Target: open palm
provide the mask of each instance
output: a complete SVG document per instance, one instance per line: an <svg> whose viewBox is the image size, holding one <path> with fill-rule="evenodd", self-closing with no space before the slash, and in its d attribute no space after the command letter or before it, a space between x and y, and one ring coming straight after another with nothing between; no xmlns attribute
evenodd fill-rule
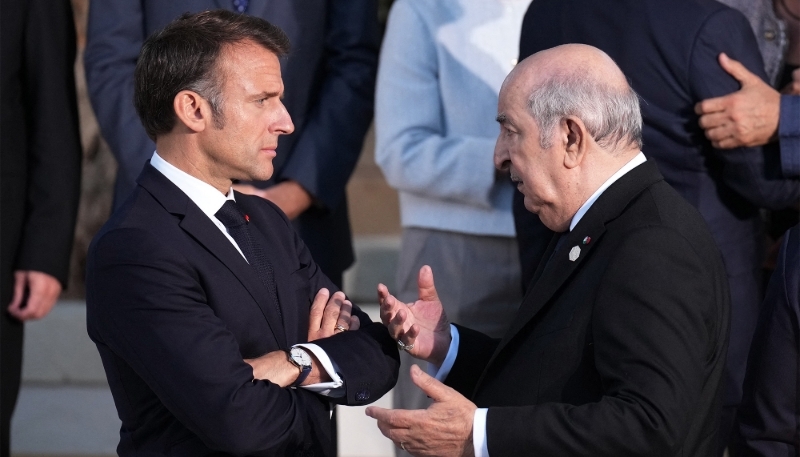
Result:
<svg viewBox="0 0 800 457"><path fill-rule="evenodd" d="M393 338L401 341L406 345L413 345L413 349L407 351L413 356L440 366L446 355L450 344L450 329L449 322L435 288L432 270L428 265L421 267L418 278L419 299L413 303L407 304L396 299L382 283L378 287L378 296L381 307L381 318L383 323L388 329Z"/></svg>

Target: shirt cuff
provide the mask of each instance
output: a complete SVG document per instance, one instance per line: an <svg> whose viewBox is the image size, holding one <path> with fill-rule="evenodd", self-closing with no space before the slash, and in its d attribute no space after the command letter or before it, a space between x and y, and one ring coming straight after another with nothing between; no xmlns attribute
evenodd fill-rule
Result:
<svg viewBox="0 0 800 457"><path fill-rule="evenodd" d="M339 398L345 395L344 381L337 371L333 362L322 348L315 344L307 343L294 345L293 348L298 347L313 353L316 358L320 362L321 368L325 370L333 381L300 386L301 388L326 396L334 398Z"/></svg>
<svg viewBox="0 0 800 457"><path fill-rule="evenodd" d="M781 166L784 177L795 177L800 176L800 96L794 95L782 95L780 103L779 140L780 150Z"/></svg>
<svg viewBox="0 0 800 457"><path fill-rule="evenodd" d="M459 343L459 333L456 327L450 323L451 342L444 360L440 368L431 363L428 364L427 373L439 381L443 382L446 378L451 370L457 356Z"/></svg>
<svg viewBox="0 0 800 457"><path fill-rule="evenodd" d="M475 412L473 420L473 445L475 457L489 457L488 448L488 441L486 437L486 421L488 410L488 408L478 408Z"/></svg>

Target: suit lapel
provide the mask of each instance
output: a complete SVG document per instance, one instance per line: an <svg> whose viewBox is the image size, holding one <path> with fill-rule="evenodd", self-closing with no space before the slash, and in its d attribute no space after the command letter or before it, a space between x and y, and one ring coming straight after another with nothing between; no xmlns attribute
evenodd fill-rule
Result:
<svg viewBox="0 0 800 457"><path fill-rule="evenodd" d="M179 189L149 164L139 177L138 182L143 187L161 203L168 212L182 216L179 226L188 234L196 240L230 270L255 301L265 318L279 347L286 347L286 336L281 319L277 312L276 304L272 301L266 288L261 281L254 268L250 266L236 249L205 214Z"/></svg>
<svg viewBox="0 0 800 457"><path fill-rule="evenodd" d="M600 244L607 223L619 216L633 199L651 185L663 179L654 163L648 161L636 167L624 175L607 189L598 199L571 232L565 235L566 239L560 249L547 264L547 260L555 247L558 236L554 236L535 274L534 278L510 327L499 344L476 386L477 390L493 362L503 350L537 315L553 298L558 291L580 268L596 246ZM570 260L570 251L577 248L577 258ZM586 236L590 238L585 245Z"/></svg>

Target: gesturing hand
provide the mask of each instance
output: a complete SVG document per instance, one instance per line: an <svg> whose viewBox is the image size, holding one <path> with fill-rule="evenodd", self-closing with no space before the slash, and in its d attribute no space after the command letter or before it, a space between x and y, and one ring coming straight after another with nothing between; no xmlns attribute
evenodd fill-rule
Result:
<svg viewBox="0 0 800 457"><path fill-rule="evenodd" d="M366 414L371 417L377 419L380 431L398 446L416 456L435 456L454 457L475 455L472 440L472 429L476 405L451 388L443 384L425 373L415 365L411 366L411 377L414 383L435 402L425 410L389 410L373 406L366 408Z"/></svg>
<svg viewBox="0 0 800 457"><path fill-rule="evenodd" d="M390 294L387 287L382 284L378 284L378 296L380 307L380 313L383 324L387 326L393 338L400 341L405 345L413 345L413 349L407 350L411 355L417 358L425 360L440 366L446 356L451 340L449 322L436 292L432 270L426 265L420 269L418 279L419 299L413 303L407 304L400 301Z"/></svg>
<svg viewBox="0 0 800 457"><path fill-rule="evenodd" d="M328 337L342 331L352 330L355 331L360 327L360 319L356 316L352 315L352 303L348 300L343 292L338 291L331 296L328 289L322 288L318 292L312 304L309 319L308 342Z"/></svg>

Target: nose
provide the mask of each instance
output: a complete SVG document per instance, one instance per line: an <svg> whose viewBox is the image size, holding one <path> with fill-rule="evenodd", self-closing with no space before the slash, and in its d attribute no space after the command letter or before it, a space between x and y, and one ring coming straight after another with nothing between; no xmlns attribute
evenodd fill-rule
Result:
<svg viewBox="0 0 800 457"><path fill-rule="evenodd" d="M279 134L279 135L283 134L287 135L292 133L294 130L294 125L292 121L291 117L282 102L279 101L280 109L274 122L272 128L273 132Z"/></svg>
<svg viewBox="0 0 800 457"><path fill-rule="evenodd" d="M510 158L507 147L505 145L501 135L499 136L496 142L493 157L494 165L498 170L502 171L507 172L510 166Z"/></svg>

